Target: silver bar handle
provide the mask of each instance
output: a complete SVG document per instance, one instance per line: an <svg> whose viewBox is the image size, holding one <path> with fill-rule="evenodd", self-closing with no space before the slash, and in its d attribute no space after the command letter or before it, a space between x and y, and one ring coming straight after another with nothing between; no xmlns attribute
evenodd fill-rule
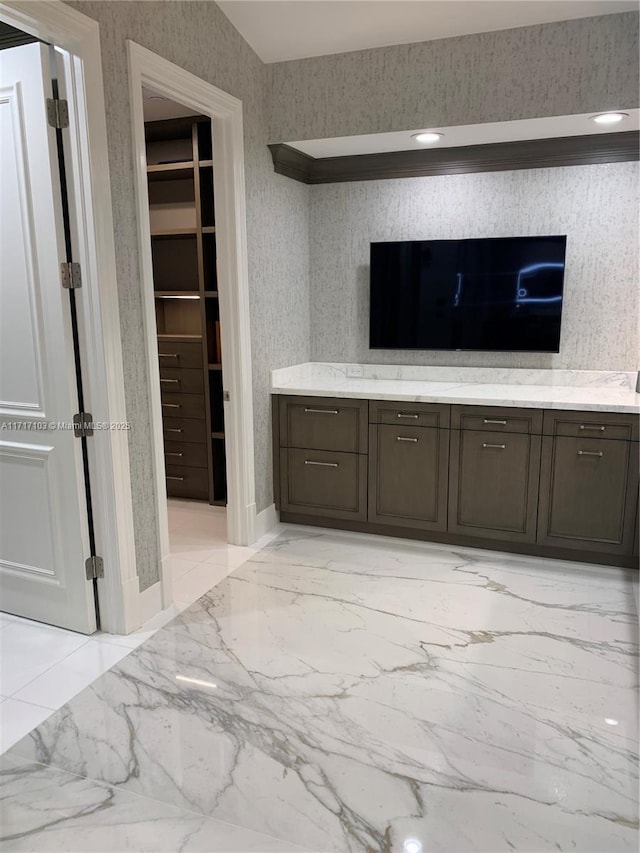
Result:
<svg viewBox="0 0 640 853"><path fill-rule="evenodd" d="M160 381L161 383L178 384L180 383L180 380L178 379L161 378Z"/></svg>
<svg viewBox="0 0 640 853"><path fill-rule="evenodd" d="M588 451L578 450L576 455L582 456L586 456L603 457L603 451Z"/></svg>
<svg viewBox="0 0 640 853"><path fill-rule="evenodd" d="M397 418L415 419L419 419L419 414L413 413L405 413L401 412L397 414Z"/></svg>
<svg viewBox="0 0 640 853"><path fill-rule="evenodd" d="M165 456L170 457L183 457L183 452L165 452Z"/></svg>
<svg viewBox="0 0 640 853"><path fill-rule="evenodd" d="M181 408L181 404L165 403L163 401L162 406L165 407L174 408L178 409Z"/></svg>
<svg viewBox="0 0 640 853"><path fill-rule="evenodd" d="M165 357L179 359L180 355L176 353L158 353L159 357Z"/></svg>
<svg viewBox="0 0 640 853"><path fill-rule="evenodd" d="M505 444L501 444L483 443L482 446L483 448L492 449L503 449L507 448Z"/></svg>
<svg viewBox="0 0 640 853"><path fill-rule="evenodd" d="M339 410L318 409L312 408L305 408L304 411L305 413L324 414L339 415Z"/></svg>
<svg viewBox="0 0 640 853"><path fill-rule="evenodd" d="M182 433L184 429L178 428L165 428L164 432L178 433Z"/></svg>
<svg viewBox="0 0 640 853"><path fill-rule="evenodd" d="M508 421L507 420L493 419L486 419L486 417L483 421L484 424L486 424L507 425Z"/></svg>
<svg viewBox="0 0 640 853"><path fill-rule="evenodd" d="M339 467L339 463L324 462L305 460L304 463L305 465L309 465L321 467L328 467L335 468Z"/></svg>
<svg viewBox="0 0 640 853"><path fill-rule="evenodd" d="M166 475L165 479L170 480L180 481L184 481L185 478L180 476L176 476Z"/></svg>
<svg viewBox="0 0 640 853"><path fill-rule="evenodd" d="M413 437L409 437L397 436L396 441L417 443L418 442L418 438Z"/></svg>
<svg viewBox="0 0 640 853"><path fill-rule="evenodd" d="M580 426L580 430L584 430L605 431L606 427L607 426L601 425L584 425L584 424Z"/></svg>

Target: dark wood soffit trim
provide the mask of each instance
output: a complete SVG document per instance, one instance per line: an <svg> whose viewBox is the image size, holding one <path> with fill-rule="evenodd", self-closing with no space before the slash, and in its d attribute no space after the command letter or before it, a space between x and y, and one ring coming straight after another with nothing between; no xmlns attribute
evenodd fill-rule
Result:
<svg viewBox="0 0 640 853"><path fill-rule="evenodd" d="M521 141L436 149L428 149L316 159L282 143L269 145L273 160L275 172L308 184L461 174L480 172L612 163L640 159L640 133L636 131Z"/></svg>

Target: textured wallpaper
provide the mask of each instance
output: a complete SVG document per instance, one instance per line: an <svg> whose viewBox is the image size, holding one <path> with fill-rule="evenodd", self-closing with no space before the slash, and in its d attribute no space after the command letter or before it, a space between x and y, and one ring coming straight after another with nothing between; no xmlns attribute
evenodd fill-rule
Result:
<svg viewBox="0 0 640 853"><path fill-rule="evenodd" d="M638 16L635 12L542 25L286 62L269 65L272 104L270 143L479 122L488 122L638 107Z"/></svg>
<svg viewBox="0 0 640 853"><path fill-rule="evenodd" d="M128 90L126 40L131 39L242 100L244 112L248 237L255 427L256 500L259 511L272 502L269 396L269 370L309 359L308 218L308 188L275 174L267 147L266 113L267 77L264 66L213 2L83 2L68 3L100 23L116 241L117 269L128 419L131 423L130 452L138 575L142 590L158 580L157 526L154 510L149 403L145 365L130 113Z"/></svg>
<svg viewBox="0 0 640 853"><path fill-rule="evenodd" d="M639 163L614 164L314 186L311 193L310 248L312 332L312 360L345 362L627 370L640 368L640 294L638 264ZM369 242L374 241L536 235L566 234L568 238L560 354L522 354L368 350Z"/></svg>

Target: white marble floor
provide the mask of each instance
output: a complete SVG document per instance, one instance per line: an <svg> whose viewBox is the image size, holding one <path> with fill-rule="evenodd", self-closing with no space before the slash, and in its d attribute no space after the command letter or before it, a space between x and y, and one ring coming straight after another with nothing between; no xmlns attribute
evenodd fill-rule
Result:
<svg viewBox="0 0 640 853"><path fill-rule="evenodd" d="M260 548L262 542L249 549L226 544L226 511L197 501L168 500L171 555L170 560L174 605L150 620L134 633L124 636L99 632L89 636L0 613L0 754L6 750L147 639Z"/></svg>
<svg viewBox="0 0 640 853"><path fill-rule="evenodd" d="M632 572L305 528L289 528L56 712L8 752L1 765L3 850L314 851L368 853L440 853L573 850L577 853L614 853L638 848L638 623Z"/></svg>

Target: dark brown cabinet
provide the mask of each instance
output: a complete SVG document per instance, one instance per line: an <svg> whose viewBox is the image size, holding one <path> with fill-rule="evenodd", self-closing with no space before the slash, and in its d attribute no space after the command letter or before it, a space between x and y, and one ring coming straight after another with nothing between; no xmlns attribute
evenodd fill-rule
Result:
<svg viewBox="0 0 640 853"><path fill-rule="evenodd" d="M435 428L381 423L370 425L369 456L369 521L430 530L446 531L449 436L449 430Z"/></svg>
<svg viewBox="0 0 640 853"><path fill-rule="evenodd" d="M538 535L539 544L599 553L631 555L633 551L637 506L638 476L638 442L631 439L637 424L627 416L592 415L585 417L580 413L547 413L542 458Z"/></svg>
<svg viewBox="0 0 640 853"><path fill-rule="evenodd" d="M284 512L355 521L365 521L367 510L367 401L330 399L311 397L281 397L279 403L277 423L279 434L277 450L280 469L280 495L281 507Z"/></svg>
<svg viewBox="0 0 640 853"><path fill-rule="evenodd" d="M536 535L536 521L540 452L540 435L462 429L452 431L451 442L449 510L448 531L469 535L509 541L534 542Z"/></svg>
<svg viewBox="0 0 640 853"><path fill-rule="evenodd" d="M284 521L333 524L340 527L468 545L483 545L526 553L637 567L637 531L639 450L638 417L630 414L588 413L533 409L285 396L274 399L274 454L276 477L276 500Z"/></svg>

